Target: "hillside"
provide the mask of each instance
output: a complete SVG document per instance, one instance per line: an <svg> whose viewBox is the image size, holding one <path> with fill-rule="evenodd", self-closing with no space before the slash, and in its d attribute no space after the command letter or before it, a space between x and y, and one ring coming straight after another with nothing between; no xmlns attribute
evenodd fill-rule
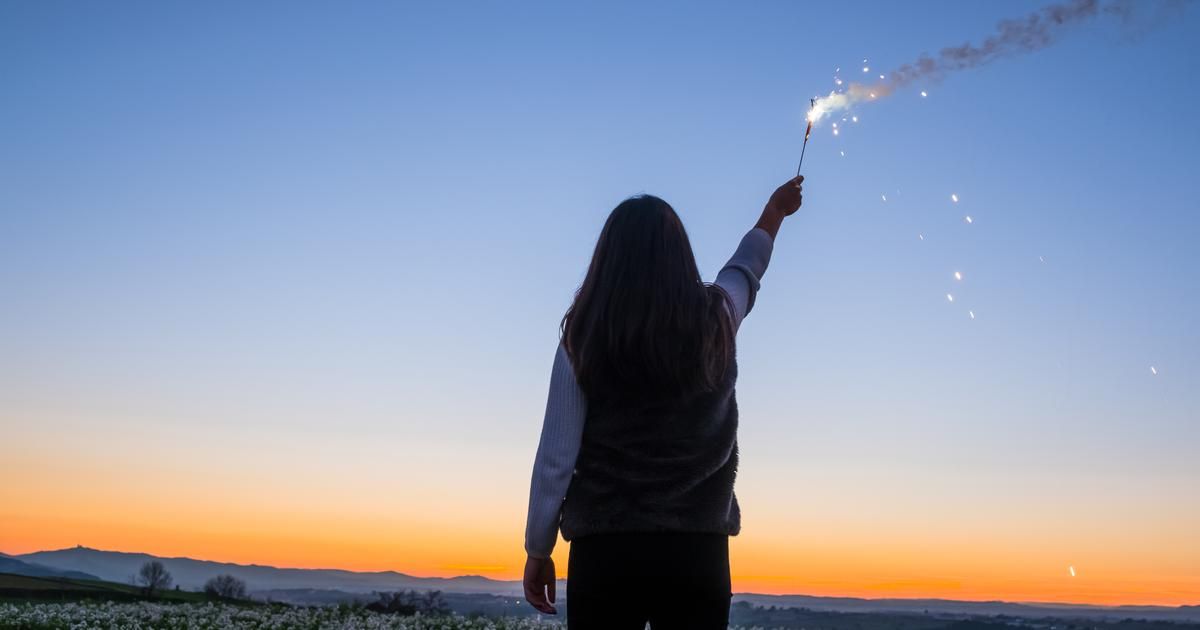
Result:
<svg viewBox="0 0 1200 630"><path fill-rule="evenodd" d="M19 600L73 600L86 599L128 601L147 599L138 587L128 584L91 579L76 579L56 577L38 577L5 573L0 573L0 599ZM178 602L201 602L209 600L205 593L184 591L168 590L155 597L159 600Z"/></svg>
<svg viewBox="0 0 1200 630"><path fill-rule="evenodd" d="M81 571L109 581L127 582L145 562L159 559L173 576L175 583L186 589L200 589L208 579L220 574L228 574L242 579L251 591L279 589L330 589L366 593L375 591L420 590L439 590L449 593L487 593L519 596L524 592L519 582L502 581L476 576L464 576L449 578L424 578L392 571L374 572L357 572L335 569L299 569L217 562L187 558L169 558L140 553L105 551L82 547L38 552L13 557L22 560L61 570Z"/></svg>
<svg viewBox="0 0 1200 630"><path fill-rule="evenodd" d="M61 570L37 564L22 561L4 554L0 554L0 573L4 573L38 577L59 577L79 579L98 579L97 576L82 572L71 570Z"/></svg>

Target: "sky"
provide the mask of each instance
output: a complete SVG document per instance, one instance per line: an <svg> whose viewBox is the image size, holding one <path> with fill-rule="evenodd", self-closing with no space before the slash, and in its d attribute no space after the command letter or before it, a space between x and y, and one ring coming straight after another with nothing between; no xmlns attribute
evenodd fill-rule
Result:
<svg viewBox="0 0 1200 630"><path fill-rule="evenodd" d="M808 99L868 66L882 74L925 53L987 37L1000 19L1021 17L1045 3L928 3L125 3L7 2L0 8L0 550L10 554L75 545L273 565L520 578L528 489L560 319L579 285L606 214L627 195L661 195L681 213L705 279L713 279L776 186L795 173ZM782 227L760 294L738 337L742 532L730 542L735 592L1107 603L1200 604L1200 332L1200 222L1195 193L1200 6L1125 23L1110 18L1084 22L1047 49L914 85L853 110L860 120L816 127L806 150L804 207ZM565 572L568 545L560 541L554 557Z"/></svg>

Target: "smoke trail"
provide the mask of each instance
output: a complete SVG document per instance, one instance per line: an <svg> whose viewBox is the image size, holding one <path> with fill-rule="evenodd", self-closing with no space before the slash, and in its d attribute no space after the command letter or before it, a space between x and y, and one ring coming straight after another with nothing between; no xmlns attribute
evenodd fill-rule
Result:
<svg viewBox="0 0 1200 630"><path fill-rule="evenodd" d="M1072 0L1066 3L1047 6L1020 19L1003 20L997 25L996 32L978 45L967 43L942 49L936 56L922 54L916 61L905 64L885 75L886 79L870 85L855 83L849 84L844 91L833 91L828 96L817 98L809 119L816 123L825 115L848 108L856 103L885 97L900 88L919 80L938 80L948 73L978 67L999 59L1038 50L1050 46L1065 29L1100 15L1116 16L1126 23L1131 19L1136 2L1132 0L1118 0L1102 5L1099 0Z"/></svg>

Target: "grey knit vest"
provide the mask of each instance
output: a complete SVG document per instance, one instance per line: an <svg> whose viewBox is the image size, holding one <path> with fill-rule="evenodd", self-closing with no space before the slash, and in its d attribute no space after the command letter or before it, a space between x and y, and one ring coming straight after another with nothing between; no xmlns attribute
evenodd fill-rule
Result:
<svg viewBox="0 0 1200 630"><path fill-rule="evenodd" d="M680 404L635 410L606 408L589 404L579 455L563 506L560 525L563 536L568 541L593 534L624 532L702 532L735 535L740 531L740 512L734 490L738 461L737 432L738 417L735 390L737 371L736 360L732 360L721 388Z"/></svg>

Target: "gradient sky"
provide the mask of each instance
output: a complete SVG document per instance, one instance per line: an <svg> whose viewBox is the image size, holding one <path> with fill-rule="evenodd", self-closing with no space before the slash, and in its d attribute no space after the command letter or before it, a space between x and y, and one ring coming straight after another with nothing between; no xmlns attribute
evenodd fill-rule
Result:
<svg viewBox="0 0 1200 630"><path fill-rule="evenodd" d="M76 545L279 565L519 577L529 477L561 315L571 300L607 212L625 196L648 191L669 200L683 216L705 278L713 278L774 187L794 172L808 96L830 91L835 67L850 77L863 58L883 72L925 52L986 37L1000 18L1023 16L1041 3L509 3L119 3L4 2L0 20L0 550L11 553ZM1200 322L1197 179L1200 11L1195 7L1127 27L1100 19L1070 31L1055 47L914 87L856 110L861 119L835 138L826 125L809 141L805 208L783 227L755 309L739 335L743 532L731 543L735 591L1124 603L1200 603Z"/></svg>

